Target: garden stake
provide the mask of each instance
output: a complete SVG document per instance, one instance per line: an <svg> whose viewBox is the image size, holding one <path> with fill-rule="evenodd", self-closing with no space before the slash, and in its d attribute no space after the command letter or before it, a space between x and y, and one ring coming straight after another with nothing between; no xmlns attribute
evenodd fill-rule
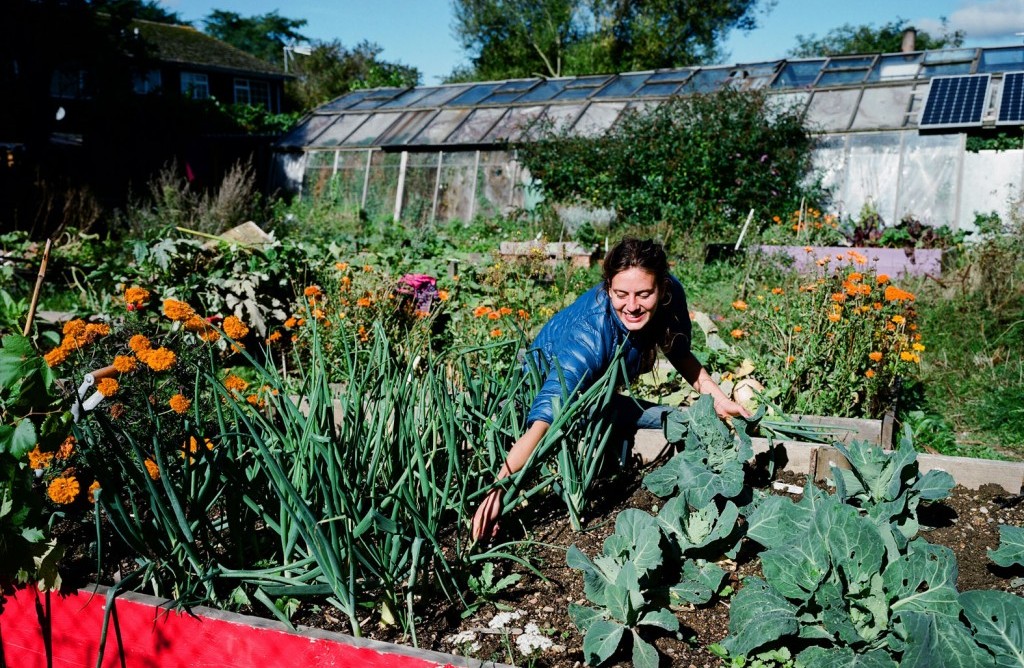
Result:
<svg viewBox="0 0 1024 668"><path fill-rule="evenodd" d="M23 332L23 336L28 336L31 329L31 325L34 318L42 283L44 279L52 242L50 239L47 239L44 249L43 257L37 277L29 309L26 323Z"/></svg>

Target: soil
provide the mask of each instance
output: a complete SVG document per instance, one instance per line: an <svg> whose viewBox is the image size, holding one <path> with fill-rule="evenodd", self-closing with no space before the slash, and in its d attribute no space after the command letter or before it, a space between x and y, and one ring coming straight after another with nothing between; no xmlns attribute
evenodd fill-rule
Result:
<svg viewBox="0 0 1024 668"><path fill-rule="evenodd" d="M498 593L469 617L461 619L460 610L444 601L422 603L417 625L417 642L421 648L509 664L557 668L583 666L582 637L568 616L568 603L586 604L580 571L566 567L565 550L574 544L590 557L600 552L604 539L614 531L614 518L619 510L636 507L650 512L662 502L640 485L644 471L635 471L604 480L598 490L599 497L582 532L573 532L563 509L553 497L530 505L505 517L502 538L509 541L525 539L536 542L528 553L534 566L544 575L543 579L511 562L502 562L496 567L495 580L514 572L522 576L517 582ZM1024 568L1003 569L989 561L986 550L998 547L1000 525L1024 526L1024 496L1012 495L996 485L987 485L976 491L956 486L949 498L920 508L924 539L953 549L959 563L958 590L997 589L1024 595ZM724 639L728 632L729 599L715 599L708 605L676 610L681 625L679 634L665 634L653 640L662 655L662 665L703 668L724 665L707 647ZM327 606L310 605L301 607L293 621L297 624L345 633L350 632L344 617ZM761 574L754 550L742 550L735 563L726 565L732 585L739 585L745 576ZM364 624L366 634L382 641L412 643L398 629ZM64 561L73 571L76 560L93 565L85 550L74 550ZM779 481L803 487L804 477L782 472ZM547 645L543 650L519 646L530 641ZM629 658L626 654L616 666L629 666ZM65 542L90 537L65 535Z"/></svg>

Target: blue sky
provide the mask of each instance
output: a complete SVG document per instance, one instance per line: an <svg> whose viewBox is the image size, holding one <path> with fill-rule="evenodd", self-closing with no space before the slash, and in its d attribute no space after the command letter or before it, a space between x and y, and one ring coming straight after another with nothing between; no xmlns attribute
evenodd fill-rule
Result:
<svg viewBox="0 0 1024 668"><path fill-rule="evenodd" d="M365 39L382 46L382 59L417 67L423 73L423 84L434 84L458 65L465 62L466 56L452 35L452 0L291 0L287 3L271 0L161 0L161 4L202 28L201 20L215 8L250 16L275 11L288 18L305 19L309 22L300 32L314 40L338 40L350 47ZM726 62L753 62L779 58L796 45L796 35L822 35L844 23L880 25L901 18L926 31L937 30L941 16L947 17L952 28L965 29L967 46L1024 44L1024 17L1024 0L846 0L842 2L819 0L779 0L768 12L759 14L760 28L749 33L735 32L726 40L725 49L732 54Z"/></svg>

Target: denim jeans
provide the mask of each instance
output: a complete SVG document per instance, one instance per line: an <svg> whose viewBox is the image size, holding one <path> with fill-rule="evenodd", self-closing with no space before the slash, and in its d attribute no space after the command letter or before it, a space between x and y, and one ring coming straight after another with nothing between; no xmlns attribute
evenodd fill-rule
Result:
<svg viewBox="0 0 1024 668"><path fill-rule="evenodd" d="M625 466L637 431L641 429L662 429L664 414L676 411L686 413L684 409L659 404L616 393L613 397L610 405L606 407L613 426L613 431L609 445L609 455L618 450L620 465Z"/></svg>

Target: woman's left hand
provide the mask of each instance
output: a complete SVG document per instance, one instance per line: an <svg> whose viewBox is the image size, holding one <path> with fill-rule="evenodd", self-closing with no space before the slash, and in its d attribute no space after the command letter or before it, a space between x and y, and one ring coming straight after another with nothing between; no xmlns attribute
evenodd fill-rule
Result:
<svg viewBox="0 0 1024 668"><path fill-rule="evenodd" d="M718 416L723 419L734 417L752 417L753 413L738 403L723 396L714 399L714 408Z"/></svg>

